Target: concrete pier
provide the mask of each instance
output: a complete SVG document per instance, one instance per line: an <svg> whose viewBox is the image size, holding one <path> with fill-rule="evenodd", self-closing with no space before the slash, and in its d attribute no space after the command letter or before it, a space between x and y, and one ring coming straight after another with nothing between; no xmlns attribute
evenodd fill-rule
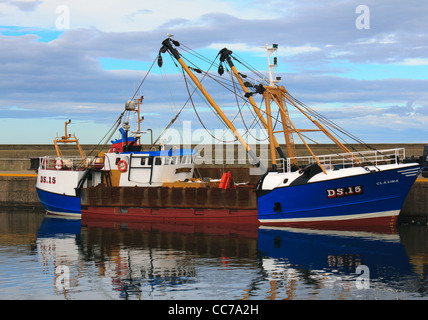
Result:
<svg viewBox="0 0 428 320"><path fill-rule="evenodd" d="M23 172L0 172L0 206L3 207L41 207L37 194L35 187L37 175L33 173Z"/></svg>
<svg viewBox="0 0 428 320"><path fill-rule="evenodd" d="M428 225L428 178L419 178L415 183L411 189L404 203L398 219L398 223L411 223L424 224Z"/></svg>

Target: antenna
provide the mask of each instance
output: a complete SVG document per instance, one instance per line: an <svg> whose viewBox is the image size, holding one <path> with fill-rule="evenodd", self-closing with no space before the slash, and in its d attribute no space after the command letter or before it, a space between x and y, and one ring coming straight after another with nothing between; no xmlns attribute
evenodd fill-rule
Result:
<svg viewBox="0 0 428 320"><path fill-rule="evenodd" d="M281 78L280 77L276 77L274 81L273 71L274 72L275 72L277 67L277 59L276 54L273 58L273 64L271 64L271 60L270 58L272 54L276 53L276 52L278 48L278 44L273 44L271 48L267 43L265 46L267 53L268 66L269 80L269 86L276 86L276 83L280 82Z"/></svg>

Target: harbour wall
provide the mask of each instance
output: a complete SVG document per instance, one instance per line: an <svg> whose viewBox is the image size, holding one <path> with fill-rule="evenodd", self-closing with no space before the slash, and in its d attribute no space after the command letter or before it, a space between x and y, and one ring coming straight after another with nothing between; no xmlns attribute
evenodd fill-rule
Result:
<svg viewBox="0 0 428 320"><path fill-rule="evenodd" d="M35 187L37 175L33 174L8 172L10 173L1 172L0 175L0 207L3 208L41 208L41 206Z"/></svg>
<svg viewBox="0 0 428 320"><path fill-rule="evenodd" d="M5 171L27 171L31 165L31 159L48 155L55 156L55 149L53 144L48 145L0 145L0 172ZM248 165L244 149L240 145L234 144L227 144L222 146L216 145L192 145L200 150L202 156L197 167L216 167L220 166L229 167L242 167ZM404 148L406 152L406 157L413 157L418 158L423 156L423 151L425 144L372 144L371 147L378 150L400 148ZM331 154L344 152L336 147L336 145L328 144L309 144L314 154ZM108 152L109 146L100 149L99 145L82 145L85 154L94 156L100 151ZM260 145L251 147L262 160L266 157L270 158L268 145ZM64 156L78 155L75 145L65 145L60 147ZM300 156L309 156L310 154L304 145L300 144L296 144L296 153ZM356 150L360 151L371 150L367 147L350 144L346 146L352 151ZM150 146L143 146L143 150L148 150ZM282 150L287 150L283 145Z"/></svg>
<svg viewBox="0 0 428 320"><path fill-rule="evenodd" d="M428 178L419 178L412 187L404 203L398 219L398 223L412 223L423 224L428 225Z"/></svg>

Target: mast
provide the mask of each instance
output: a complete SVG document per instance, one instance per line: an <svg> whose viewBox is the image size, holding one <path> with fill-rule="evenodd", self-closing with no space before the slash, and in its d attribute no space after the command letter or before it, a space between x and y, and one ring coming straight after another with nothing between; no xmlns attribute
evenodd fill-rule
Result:
<svg viewBox="0 0 428 320"><path fill-rule="evenodd" d="M280 81L280 78L274 80L273 77L273 69L276 69L277 65L277 57L274 57L273 62L273 64L271 64L271 61L270 56L277 51L278 47L278 44L272 44L274 45L270 48L268 44L265 45L265 46L267 53L268 72L269 80L269 86L271 87L275 87L278 82Z"/></svg>
<svg viewBox="0 0 428 320"><path fill-rule="evenodd" d="M265 99L267 116L270 118L270 101L273 100L277 105L281 115L286 144L288 153L296 157L295 147L292 134L296 133L304 144L323 172L327 174L325 170L314 153L304 139L301 132L321 131L335 143L340 148L346 153L348 153L352 159L358 163L362 162L354 156L351 151L339 141L321 124L317 121L311 118L308 114L286 95L286 89L282 86L278 88L277 83L282 79L273 77L273 71L277 66L277 59L275 56L272 65L270 61L270 56L278 50L278 44L273 44L272 48L266 45L268 65L269 86L264 86L265 90L262 95ZM290 119L285 102L287 100L315 125L319 129L297 129ZM274 159L274 153L271 148L272 166L276 165L276 161ZM273 132L272 129L269 129L269 138L280 131ZM292 164L294 159L290 159L290 161Z"/></svg>
<svg viewBox="0 0 428 320"><path fill-rule="evenodd" d="M166 53L164 52L169 51L172 55L179 63L195 84L210 104L239 141L243 146L246 150L248 154L251 159L251 162L254 166L259 167L264 171L266 170L254 152L249 146L238 132L230 120L226 116L199 81L195 75L191 71L181 57L177 49L173 47L173 44L178 47L180 45L178 41L172 40L171 38L167 38L162 42L162 46L159 52L159 57L161 57L161 53ZM161 65L162 61L163 60L159 59L157 64Z"/></svg>
<svg viewBox="0 0 428 320"><path fill-rule="evenodd" d="M141 133L143 133L141 130L141 124L144 120L144 116L141 116L141 106L144 99L144 96L141 95L140 97L141 98L128 100L125 104L125 111L130 112L135 112L137 117L137 131L129 131L135 136L138 141L138 145L140 146L142 145L141 140ZM122 125L122 126L126 133L125 149L126 147L127 149L128 141L128 134L130 127L131 127L127 121Z"/></svg>
<svg viewBox="0 0 428 320"><path fill-rule="evenodd" d="M141 123L144 119L144 117L141 117L141 105L144 98L142 95L138 100L137 98L137 115L138 121L137 119L138 127L138 135L141 135ZM141 141L141 137L138 142L138 145L142 145Z"/></svg>
<svg viewBox="0 0 428 320"><path fill-rule="evenodd" d="M269 79L269 86L265 89L267 89L263 96L267 105L272 100L274 100L278 107L280 112L283 129L282 131L278 131L272 132L272 137L276 133L283 132L287 151L290 163L295 163L295 157L297 156L294 143L293 135L293 131L291 128L291 123L286 106L285 102L281 96L281 92L278 92L278 88L277 84L282 79L279 77L274 77L274 71L276 71L277 65L277 58L275 55L273 58L273 63L271 63L271 56L276 53L278 48L278 44L273 44L271 48L267 43L265 47L267 54L268 75ZM268 117L271 117L271 113L269 113ZM271 163L276 163L276 160Z"/></svg>

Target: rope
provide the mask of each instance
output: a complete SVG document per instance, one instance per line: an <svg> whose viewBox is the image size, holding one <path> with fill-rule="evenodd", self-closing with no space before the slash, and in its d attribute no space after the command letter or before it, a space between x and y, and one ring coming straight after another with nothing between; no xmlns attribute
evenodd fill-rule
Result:
<svg viewBox="0 0 428 320"><path fill-rule="evenodd" d="M89 152L88 156L90 156L100 145L104 139L106 140L105 141L101 148L98 150L103 150L114 134L119 126L124 115L126 111L125 109L120 115L111 128L107 132L104 136L104 137L100 139L99 143ZM133 100L144 82L150 73L156 61L157 57L156 57L151 65L149 69L146 73L143 79L138 87L134 92L133 97L129 100ZM108 138L107 139L105 139L106 137L109 133L110 132L111 132Z"/></svg>
<svg viewBox="0 0 428 320"><path fill-rule="evenodd" d="M134 94L130 100L133 100L135 97L140 88L146 79L154 65L157 59L157 57L156 57L153 62L151 66L147 72L145 76L138 87L137 90L135 90Z"/></svg>

